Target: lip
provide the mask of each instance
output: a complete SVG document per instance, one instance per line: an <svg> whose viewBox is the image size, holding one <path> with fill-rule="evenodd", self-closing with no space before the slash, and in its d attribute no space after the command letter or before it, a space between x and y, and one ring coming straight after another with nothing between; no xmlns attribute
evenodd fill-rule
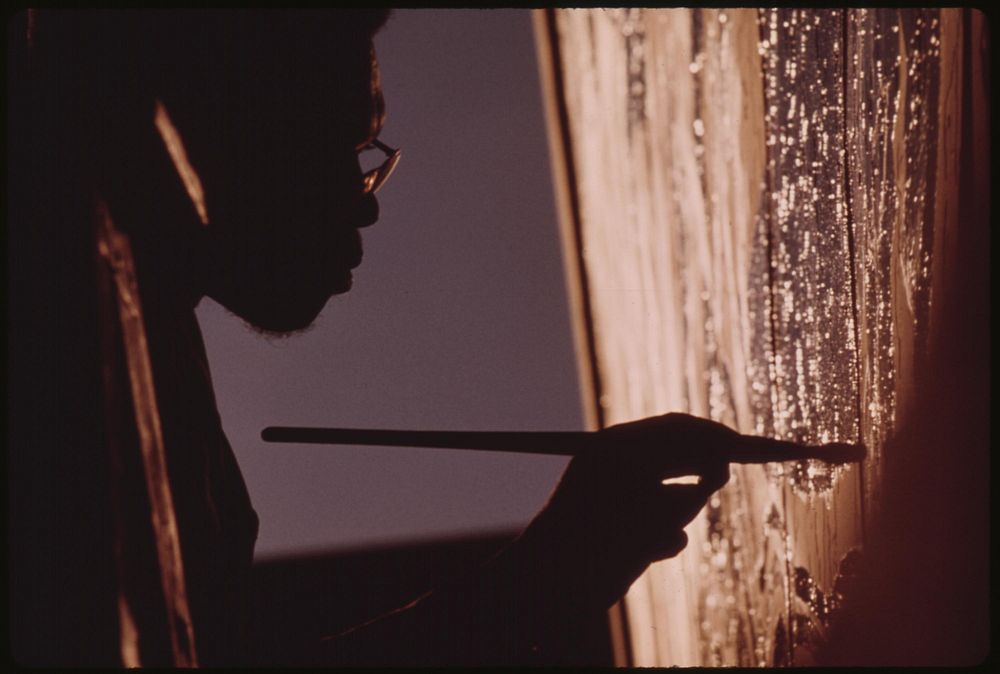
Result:
<svg viewBox="0 0 1000 674"><path fill-rule="evenodd" d="M353 257L349 265L351 270L355 269L361 265L364 256L363 251L359 246L356 253Z"/></svg>
<svg viewBox="0 0 1000 674"><path fill-rule="evenodd" d="M349 248L346 261L349 268L354 269L361 265L364 255L360 232L356 229L353 229L348 244Z"/></svg>

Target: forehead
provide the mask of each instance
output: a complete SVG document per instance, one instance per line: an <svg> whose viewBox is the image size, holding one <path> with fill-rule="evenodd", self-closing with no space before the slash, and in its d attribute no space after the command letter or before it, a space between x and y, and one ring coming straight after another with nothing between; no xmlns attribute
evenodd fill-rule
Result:
<svg viewBox="0 0 1000 674"><path fill-rule="evenodd" d="M367 143L381 128L384 116L378 66L373 43L368 32L350 30L328 16L319 21L315 15L281 12L275 21L264 21L257 15L236 23L226 31L226 38L220 46L220 55L228 64L226 77L237 82L240 102L250 107L258 114L291 123L325 124L328 132L338 133L356 145Z"/></svg>
<svg viewBox="0 0 1000 674"><path fill-rule="evenodd" d="M228 25L226 32L237 44L232 46L251 60L256 58L259 65L267 66L266 61L272 61L280 67L314 77L326 75L341 78L363 79L370 63L373 33L368 27L350 19L355 14L335 11L316 12L286 11L259 11L242 13Z"/></svg>

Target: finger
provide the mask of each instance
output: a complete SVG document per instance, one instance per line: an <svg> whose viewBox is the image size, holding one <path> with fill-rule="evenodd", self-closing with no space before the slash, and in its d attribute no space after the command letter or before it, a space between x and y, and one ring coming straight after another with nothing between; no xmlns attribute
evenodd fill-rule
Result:
<svg viewBox="0 0 1000 674"><path fill-rule="evenodd" d="M725 486L728 482L730 477L730 472L728 463L717 463L708 466L698 472L701 478L697 486L701 489L703 496L707 499L711 494Z"/></svg>
<svg viewBox="0 0 1000 674"><path fill-rule="evenodd" d="M663 531L681 529L692 521L698 514L704 506L710 493L701 483L697 485L676 485L659 487L651 497L649 503L649 529L661 536Z"/></svg>
<svg viewBox="0 0 1000 674"><path fill-rule="evenodd" d="M680 553L687 545L689 540L687 535L683 530L679 530L668 536L658 545L653 547L651 551L651 555L654 560L661 560L673 557Z"/></svg>
<svg viewBox="0 0 1000 674"><path fill-rule="evenodd" d="M832 463L844 463L861 461L866 455L866 449L862 444L842 443L832 443L820 445L808 445L787 441L748 435L739 435L734 438L722 449L720 458L730 462L743 464L792 461L808 459L817 459Z"/></svg>
<svg viewBox="0 0 1000 674"><path fill-rule="evenodd" d="M727 485L730 478L730 465L727 461L717 460L703 460L690 460L684 465L674 466L662 472L660 476L661 483L667 486L691 484L696 485L709 495Z"/></svg>
<svg viewBox="0 0 1000 674"><path fill-rule="evenodd" d="M702 418L680 413L671 413L605 428L596 439L599 444L614 448L630 447L630 460L645 470L669 471L664 478L693 473L707 461L721 461L733 463L762 463L817 459L833 463L842 463L862 460L867 455L863 444L835 443L819 445L806 445L794 442L741 434L723 424Z"/></svg>

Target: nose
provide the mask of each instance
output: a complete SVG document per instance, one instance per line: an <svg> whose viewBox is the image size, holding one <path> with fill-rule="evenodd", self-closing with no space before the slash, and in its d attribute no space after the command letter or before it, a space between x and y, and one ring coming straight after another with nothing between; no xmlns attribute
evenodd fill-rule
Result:
<svg viewBox="0 0 1000 674"><path fill-rule="evenodd" d="M349 227L358 229L371 226L379 219L379 205L374 193L364 191L364 172L358 154L352 149L342 155L340 159L328 160L328 166L332 169L327 179L331 189L329 195L334 208L341 211L345 217L344 224Z"/></svg>
<svg viewBox="0 0 1000 674"><path fill-rule="evenodd" d="M335 176L332 181L342 187L349 186L345 191L340 191L341 208L346 207L349 225L359 229L370 226L378 220L379 214L379 204L373 193L364 192L364 174L359 157L355 151L351 151L342 168L343 173L339 179Z"/></svg>
<svg viewBox="0 0 1000 674"><path fill-rule="evenodd" d="M379 204L376 198L373 194L366 194L360 201L358 210L357 227L362 228L370 226L379 220Z"/></svg>

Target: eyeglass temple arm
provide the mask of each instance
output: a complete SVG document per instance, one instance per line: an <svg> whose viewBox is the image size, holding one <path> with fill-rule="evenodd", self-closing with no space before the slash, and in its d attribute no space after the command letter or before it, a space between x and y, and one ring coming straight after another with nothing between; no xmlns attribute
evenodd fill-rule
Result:
<svg viewBox="0 0 1000 674"><path fill-rule="evenodd" d="M389 155L393 154L396 150L386 145L376 138L369 144L379 149L385 153Z"/></svg>

